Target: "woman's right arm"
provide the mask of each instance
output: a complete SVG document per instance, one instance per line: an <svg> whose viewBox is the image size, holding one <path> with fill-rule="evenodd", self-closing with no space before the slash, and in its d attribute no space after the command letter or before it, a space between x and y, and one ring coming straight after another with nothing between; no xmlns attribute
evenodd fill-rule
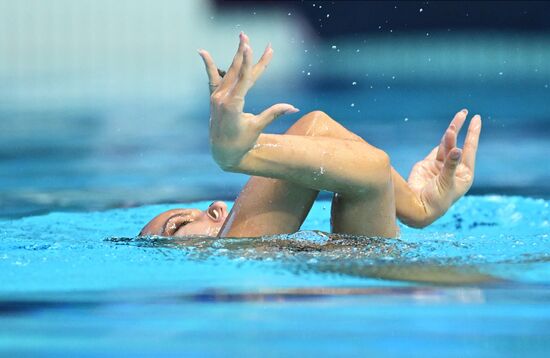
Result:
<svg viewBox="0 0 550 358"><path fill-rule="evenodd" d="M267 65L272 56L272 50L269 45L257 65L252 66L252 51L248 44L248 38L241 32L239 48L232 64L223 78L218 75L216 66L208 53L202 50L199 52L203 58L209 76L211 91L210 141L213 157L223 170L271 178L285 179L309 188L344 193L365 194L382 186L386 187L391 181L389 158L384 152L366 143L329 138L263 134L260 133L268 124L280 115L298 111L290 104L277 104L258 115L243 112L245 96Z"/></svg>

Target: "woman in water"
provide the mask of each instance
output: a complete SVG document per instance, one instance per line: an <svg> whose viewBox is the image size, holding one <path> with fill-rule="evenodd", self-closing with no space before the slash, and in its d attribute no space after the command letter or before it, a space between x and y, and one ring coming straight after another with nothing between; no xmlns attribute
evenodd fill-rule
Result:
<svg viewBox="0 0 550 358"><path fill-rule="evenodd" d="M469 113L464 109L455 115L438 146L433 149L428 156L414 165L407 182L392 168L388 155L348 130L320 110L303 115L284 135L265 134L261 131L278 116L299 111L290 104L277 104L256 115L243 112L245 96L265 69L273 56L273 49L268 45L257 64L252 64L252 50L247 36L241 32L239 47L230 67L225 75L218 70L208 52L204 50L199 51L206 67L211 95L210 144L213 157L222 170L253 175L236 200L230 214L224 202L213 202L206 211L195 209L175 209L159 214L143 228L139 235L183 236L198 235L230 237L251 237L295 232L299 230L320 190L333 192L331 215L332 232L366 236L393 237L398 235L397 219L407 225L418 228L425 227L439 218L470 189L473 181L476 154L481 127L481 118L476 114L470 122L463 149L457 148L457 136Z"/></svg>

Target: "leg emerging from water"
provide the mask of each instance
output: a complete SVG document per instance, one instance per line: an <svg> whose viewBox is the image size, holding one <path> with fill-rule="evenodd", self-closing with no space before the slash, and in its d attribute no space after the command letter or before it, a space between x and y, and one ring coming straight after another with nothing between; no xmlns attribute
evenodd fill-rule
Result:
<svg viewBox="0 0 550 358"><path fill-rule="evenodd" d="M258 177L254 176L248 182L236 200L234 206L219 235L233 237L249 236L250 237L275 234L296 232L301 226L318 194L317 190L307 188L286 180ZM333 232L373 236L396 236L394 192L390 174L386 185L369 193L353 196L335 194L333 201L331 222ZM362 138L351 132L321 111L314 111L304 116L289 129L285 134L315 137L329 137L362 142Z"/></svg>

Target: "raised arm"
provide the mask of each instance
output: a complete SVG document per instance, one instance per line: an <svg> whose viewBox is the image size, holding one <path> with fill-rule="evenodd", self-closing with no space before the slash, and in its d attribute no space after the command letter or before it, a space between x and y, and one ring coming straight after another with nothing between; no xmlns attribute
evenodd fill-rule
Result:
<svg viewBox="0 0 550 358"><path fill-rule="evenodd" d="M390 180L390 166L388 156L382 151L365 143L329 138L315 138L299 136L261 134L262 130L277 117L283 114L293 113L298 110L290 104L276 104L258 115L243 112L245 95L259 77L271 59L273 51L269 45L257 64L252 66L252 50L249 45L247 36L241 33L239 48L231 66L225 76L221 79L211 57L206 51L200 51L206 66L211 88L210 143L214 159L224 170L265 177L285 179L309 188L336 192L362 194L388 184Z"/></svg>
<svg viewBox="0 0 550 358"><path fill-rule="evenodd" d="M456 114L442 138L440 144L432 150L428 156L413 167L408 180L409 187L416 195L423 205L425 213L425 218L411 218L409 221L406 214L401 220L412 227L424 227L441 217L452 205L468 191L472 184L474 177L476 156L482 123L479 115L473 116L469 125L463 149L457 148L457 136L465 121L468 111L464 109Z"/></svg>

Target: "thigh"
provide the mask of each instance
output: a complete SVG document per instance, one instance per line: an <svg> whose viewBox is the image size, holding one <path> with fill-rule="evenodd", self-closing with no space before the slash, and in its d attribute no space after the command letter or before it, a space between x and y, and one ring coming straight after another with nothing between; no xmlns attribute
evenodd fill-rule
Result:
<svg viewBox="0 0 550 358"><path fill-rule="evenodd" d="M252 176L237 198L230 213L218 235L226 237L253 237L286 233L292 233L298 231L306 217L318 194L318 191L302 187L283 180Z"/></svg>

